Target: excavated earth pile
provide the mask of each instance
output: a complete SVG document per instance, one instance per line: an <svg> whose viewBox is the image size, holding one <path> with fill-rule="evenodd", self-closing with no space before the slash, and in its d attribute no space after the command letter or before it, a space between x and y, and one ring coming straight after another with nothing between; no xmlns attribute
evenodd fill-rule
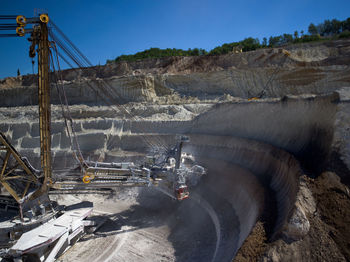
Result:
<svg viewBox="0 0 350 262"><path fill-rule="evenodd" d="M191 140L184 144L183 151L193 156L196 163L206 168L207 173L190 192L190 199L177 203L154 188L116 189L110 196L86 195L51 195L60 203L68 205L87 200L95 203L95 217L105 217L106 221L94 234L86 236L62 257L62 261L231 261L236 255L236 261L315 261L319 260L334 261L350 260L346 209L350 202L349 191L345 183L349 183L350 151L348 132L350 125L350 90L346 76L349 71L350 41L336 41L324 43L300 45L284 48L291 54L287 57L284 49L267 49L241 54L231 54L217 57L179 58L115 64L99 68L89 68L80 72L64 71L64 81L77 137L85 159L111 162L130 161L141 164L146 155L174 146L178 134L186 134ZM0 94L8 99L0 101L0 129L11 141L21 154L28 157L35 167L40 168L39 137L34 83L30 75L22 78L2 80ZM76 166L58 105L53 105L51 129L54 173ZM97 86L102 78L120 95L114 99L124 104L124 108L137 117L131 117L114 107L108 106L91 87ZM265 98L251 101L246 99L263 92ZM53 104L59 100L53 92ZM17 94L26 92L26 98ZM323 171L331 171L320 176Z"/></svg>

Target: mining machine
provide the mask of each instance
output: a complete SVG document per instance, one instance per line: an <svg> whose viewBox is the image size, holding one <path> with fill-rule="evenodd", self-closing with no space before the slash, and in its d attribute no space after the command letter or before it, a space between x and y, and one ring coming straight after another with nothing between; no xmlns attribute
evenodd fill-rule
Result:
<svg viewBox="0 0 350 262"><path fill-rule="evenodd" d="M76 211L80 214L79 227L74 227L77 223L65 227L70 229L60 233L58 238L50 238L45 241L26 247L29 238L35 242L36 230L55 231L59 219L64 226L70 218L59 217L60 212L53 205L49 197L49 192L53 190L64 193L75 193L79 191L86 193L92 192L96 193L100 189L131 186L142 186L153 187L180 201L189 197L189 191L186 182L189 176L202 176L205 172L204 168L195 165L189 166L182 164L185 156L182 152L183 143L187 142L188 138L180 135L172 149L168 151L164 161L156 163L154 156L148 156L142 165L136 165L131 162L112 163L98 162L84 160L81 154L73 153L78 163L78 167L75 171L68 174L57 176L53 173L52 164L50 122L51 115L50 94L50 64L49 53L54 43L49 41L49 16L44 13L32 18L28 18L22 15L16 16L16 36L31 35L28 39L31 43L29 56L33 58L37 55L38 63L38 91L41 170L35 169L26 158L20 155L5 136L0 133L0 182L2 190L8 193L0 196L0 206L6 210L17 207L19 211L17 226L7 232L11 240L19 239L15 246L11 248L9 254L17 259L26 254L51 243L51 251L41 251L41 261L53 261L65 243L69 244L87 223L82 220L90 214L92 210L84 210ZM43 229L31 229L35 226L24 226L35 220L40 224L56 218L57 222L49 224ZM17 246L22 242L22 248ZM32 24L32 28L25 27ZM69 212L63 215L69 216Z"/></svg>

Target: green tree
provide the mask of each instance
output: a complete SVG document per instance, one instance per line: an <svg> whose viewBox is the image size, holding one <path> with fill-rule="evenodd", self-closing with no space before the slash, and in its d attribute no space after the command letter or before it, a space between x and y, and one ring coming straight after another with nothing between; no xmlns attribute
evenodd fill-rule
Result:
<svg viewBox="0 0 350 262"><path fill-rule="evenodd" d="M342 31L348 30L349 32L350 30L350 17L346 19L347 20L342 21Z"/></svg>
<svg viewBox="0 0 350 262"><path fill-rule="evenodd" d="M281 44L285 45L286 44L292 43L293 41L293 36L290 34L283 34L281 40Z"/></svg>
<svg viewBox="0 0 350 262"><path fill-rule="evenodd" d="M185 50L173 48L162 49L156 48L152 48L130 55L122 55L113 60L107 60L107 64L116 61L132 61L149 58L157 58L173 56L191 56L214 55L218 55L230 53L236 49L236 47L242 48L243 51L249 51L269 46L270 47L276 47L287 44L293 43L319 41L323 36L323 39L330 36L335 36L338 38L344 38L349 37L350 31L350 17L343 21L340 21L336 19L328 20L324 20L324 22L317 25L311 23L308 28L308 34L304 34L303 30L300 31L300 37L297 30L292 34L284 34L277 36L271 36L267 42L267 37L264 37L260 45L259 39L257 38L250 37L238 42L226 43L220 46L214 48L208 52L205 49L197 48Z"/></svg>
<svg viewBox="0 0 350 262"><path fill-rule="evenodd" d="M216 47L209 52L210 55L218 55L222 54L222 48L223 47L220 46Z"/></svg>
<svg viewBox="0 0 350 262"><path fill-rule="evenodd" d="M331 34L332 32L332 22L329 20L325 20L323 24L323 31L319 33L321 34L319 35L326 36L327 36Z"/></svg>
<svg viewBox="0 0 350 262"><path fill-rule="evenodd" d="M305 35L301 38L301 42L308 42L319 41L321 38L319 34L315 34L317 35Z"/></svg>
<svg viewBox="0 0 350 262"><path fill-rule="evenodd" d="M341 32L338 37L339 38L350 38L350 31L346 30L342 32Z"/></svg>
<svg viewBox="0 0 350 262"><path fill-rule="evenodd" d="M198 48L194 48L192 51L191 53L190 51L190 55L193 56L199 56L200 54L199 49Z"/></svg>
<svg viewBox="0 0 350 262"><path fill-rule="evenodd" d="M299 37L298 31L295 31L294 34L294 40L298 39Z"/></svg>
<svg viewBox="0 0 350 262"><path fill-rule="evenodd" d="M331 22L331 32L333 35L341 33L342 29L341 31L342 27L342 22L336 19L333 19Z"/></svg>
<svg viewBox="0 0 350 262"><path fill-rule="evenodd" d="M310 35L317 35L318 33L317 27L312 23L311 23L308 28L308 31Z"/></svg>
<svg viewBox="0 0 350 262"><path fill-rule="evenodd" d="M282 36L278 36L272 37L272 35L269 39L269 46L272 47L279 46L281 43Z"/></svg>
<svg viewBox="0 0 350 262"><path fill-rule="evenodd" d="M267 39L268 38L264 37L262 42L262 46L265 47L267 47Z"/></svg>
<svg viewBox="0 0 350 262"><path fill-rule="evenodd" d="M245 53L245 51L250 51L255 50L261 47L260 44L259 40L260 39L256 38L249 37L239 42L239 43L242 47L242 49Z"/></svg>
<svg viewBox="0 0 350 262"><path fill-rule="evenodd" d="M200 48L199 51L199 55L201 56L206 55L209 53L204 49Z"/></svg>

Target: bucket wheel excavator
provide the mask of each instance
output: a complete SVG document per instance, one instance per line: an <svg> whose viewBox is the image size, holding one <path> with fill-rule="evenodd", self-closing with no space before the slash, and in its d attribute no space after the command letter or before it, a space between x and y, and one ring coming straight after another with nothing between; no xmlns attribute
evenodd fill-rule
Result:
<svg viewBox="0 0 350 262"><path fill-rule="evenodd" d="M23 16L16 16L16 36L23 36L30 34L29 40L31 44L29 54L33 59L37 54L38 62L38 93L39 113L40 147L41 170L35 169L26 158L20 155L4 135L0 133L0 183L3 191L8 193L0 197L0 203L6 209L17 206L19 210L19 224L34 220L39 221L46 216L48 220L54 218L58 221L60 218L65 224L63 216L69 216L69 212L59 217L49 198L50 190L67 193L75 193L81 189L88 193L91 188L95 194L97 189L132 186L151 186L162 191L173 198L181 201L189 197L189 191L186 182L190 176L202 176L205 172L204 168L197 166L187 166L183 164L184 156L182 152L183 143L188 142L188 137L180 136L174 147L170 150L162 163L156 163L155 157L148 157L142 165L136 165L132 162L110 163L86 161L80 156L74 155L79 162L79 170L75 173L57 176L53 172L52 166L50 122L51 112L50 106L49 55L52 44L48 39L49 30L48 25L50 20L48 14L41 14L36 17L30 18ZM20 230L9 230L8 234L12 240L18 239L16 244L7 253L18 259L27 253L38 252L41 261L53 261L64 245L71 244L73 240L88 222L84 220L92 210L80 210L78 228L71 223L66 231L56 234L57 238L49 237L43 242L35 242L37 227L28 232L28 227L22 226ZM56 231L55 224L48 222L39 227L46 226L38 231ZM49 242L52 246L50 252L42 248L47 246ZM30 24L34 25L30 30L25 27ZM28 238L33 243L27 247ZM27 231L23 235L19 238L22 233ZM41 220L40 224L46 221Z"/></svg>

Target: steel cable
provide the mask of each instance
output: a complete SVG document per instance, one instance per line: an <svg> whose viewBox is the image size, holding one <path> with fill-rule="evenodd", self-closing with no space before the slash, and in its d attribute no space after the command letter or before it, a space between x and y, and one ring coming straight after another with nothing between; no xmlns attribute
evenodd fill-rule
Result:
<svg viewBox="0 0 350 262"><path fill-rule="evenodd" d="M59 81L61 77L61 72L57 52L56 53L56 58L58 70L58 73L55 69L55 64L52 53L50 50L50 56L52 63L53 71L56 78L55 82L57 91L61 105L62 113L66 127L67 132L73 153L73 155L80 165L83 170L84 163L86 167L86 165L85 161L81 152L74 128L73 122L69 109L68 101L66 96L65 93L63 86L59 84ZM70 125L70 129L72 130L73 136L71 136L69 128L68 121ZM63 92L64 102L62 100L62 94ZM66 111L65 111L64 107L64 103L66 107ZM79 157L77 155L75 151L75 149L78 153ZM55 45L53 46L57 48ZM61 82L62 84L62 79Z"/></svg>
<svg viewBox="0 0 350 262"><path fill-rule="evenodd" d="M3 20L16 19L17 17L17 15L0 15L0 19Z"/></svg>
<svg viewBox="0 0 350 262"><path fill-rule="evenodd" d="M73 68L73 65L63 56L65 55L63 55L59 52L56 50L56 51L58 55L66 64L72 68Z"/></svg>
<svg viewBox="0 0 350 262"><path fill-rule="evenodd" d="M63 91L64 100L68 114L69 119L71 126L71 127L73 134L74 137L73 138L80 157L84 164L87 166L82 154L80 148L75 131L74 127L73 122L69 108L68 100L63 85L61 85L62 93ZM59 58L58 60L57 52L56 54L56 59L58 67L58 71L61 83L63 83L63 79L62 74L60 67ZM55 46L54 45L56 51L57 49L56 44Z"/></svg>
<svg viewBox="0 0 350 262"><path fill-rule="evenodd" d="M68 54L69 58L70 56L72 60L79 66L80 63L79 63L78 59L72 58L75 57L71 54ZM59 41L60 43L59 47L60 46L65 52L66 49L63 44ZM153 147L152 143L147 142L149 143L147 143L149 147L150 146ZM56 37L51 37L55 40L58 40ZM126 109L126 113L127 115L130 114ZM89 84L87 85L91 88L93 87ZM106 93L106 90L103 89L104 92ZM107 96L108 94L108 93L106 94Z"/></svg>
<svg viewBox="0 0 350 262"><path fill-rule="evenodd" d="M102 85L98 86L100 87L99 91L94 88L88 83L87 83L90 88L97 92L102 91L106 97L107 97L112 101L110 102L106 102L108 101L104 100L108 105L113 106L113 104L119 104L118 101L114 99L115 97L116 96L122 99L113 89L111 86L104 81L102 81ZM68 52L68 56L82 69L81 62L79 62L79 59L74 56L74 55L70 53L60 40L59 40L54 35L53 40L58 40L59 46L64 50L62 51ZM139 120L139 119L131 114L123 105L119 105L117 108L122 110L123 111L125 115L129 116L133 120ZM154 148L155 148L155 145L148 138L144 137L143 138L143 139L149 147ZM160 142L159 137L155 139L158 140L157 147L162 147L160 148L166 149L165 145Z"/></svg>
<svg viewBox="0 0 350 262"><path fill-rule="evenodd" d="M16 37L19 35L15 34L0 34L0 37Z"/></svg>
<svg viewBox="0 0 350 262"><path fill-rule="evenodd" d="M66 38L66 41L70 44L73 49L75 49L78 54L80 54L81 57L86 61L88 65L92 67L93 66L91 62L88 59L69 39L62 31L63 30L60 30L56 24L51 20L51 24L57 31L58 32L62 35L65 40Z"/></svg>
<svg viewBox="0 0 350 262"><path fill-rule="evenodd" d="M119 104L117 107L120 111L121 108L125 115L129 116L133 120L137 120L141 119L136 117L132 114L122 105L120 105L117 99L115 101L115 97L119 98L122 102L126 101L105 81L98 81L99 90L98 90L88 83L87 83L90 88L96 92L100 91L112 102L107 102L106 99L102 99L109 105L114 109L112 104ZM49 34L50 36L58 45L71 60L81 69L87 64L91 65L90 61L88 61L84 55L82 58L79 58L79 54L81 57L81 53L74 45L70 44L70 45L75 47L76 53L71 52L69 48L60 40L50 29ZM152 148L155 148L155 144L145 137L142 137L146 144ZM167 151L165 144L161 142L159 138L156 138L157 142L157 147L160 147ZM65 36L66 40L68 38ZM63 36L63 31L62 34Z"/></svg>

